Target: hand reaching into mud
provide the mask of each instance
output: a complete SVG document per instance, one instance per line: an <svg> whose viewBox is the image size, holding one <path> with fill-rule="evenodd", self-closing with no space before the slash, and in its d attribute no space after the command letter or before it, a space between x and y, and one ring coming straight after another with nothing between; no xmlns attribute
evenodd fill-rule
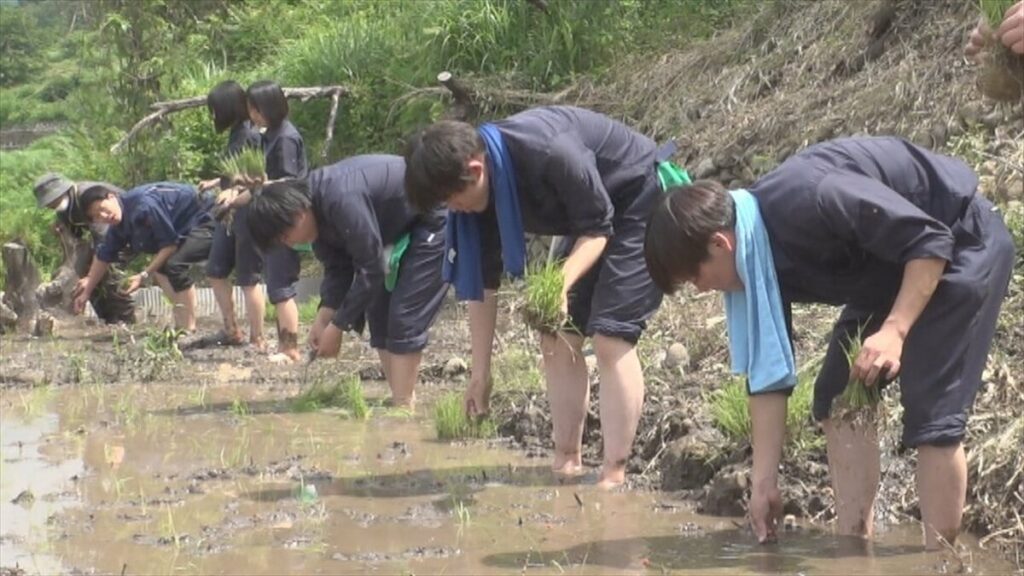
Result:
<svg viewBox="0 0 1024 576"><path fill-rule="evenodd" d="M880 378L893 379L898 375L901 367L901 359L904 342L904 338L895 327L889 324L884 324L881 329L866 339L850 371L850 380L854 382L859 381L863 382L865 386L874 386Z"/></svg>
<svg viewBox="0 0 1024 576"><path fill-rule="evenodd" d="M319 336L316 357L321 358L333 358L339 353L343 333L338 327L333 324L328 324L323 330Z"/></svg>
<svg viewBox="0 0 1024 576"><path fill-rule="evenodd" d="M782 517L783 507L781 493L775 484L768 486L759 486L755 485L752 491L749 506L749 513L751 526L756 537L761 544L777 541L777 533L779 522Z"/></svg>
<svg viewBox="0 0 1024 576"><path fill-rule="evenodd" d="M73 298L73 303L72 307L75 314L81 314L84 310L90 296L91 291L86 290L88 283L88 278L84 277L79 279L72 291Z"/></svg>
<svg viewBox="0 0 1024 576"><path fill-rule="evenodd" d="M467 417L472 418L480 418L489 414L489 399L491 392L492 382L489 374L478 374L474 372L471 377L469 386L468 386L464 396L464 406Z"/></svg>

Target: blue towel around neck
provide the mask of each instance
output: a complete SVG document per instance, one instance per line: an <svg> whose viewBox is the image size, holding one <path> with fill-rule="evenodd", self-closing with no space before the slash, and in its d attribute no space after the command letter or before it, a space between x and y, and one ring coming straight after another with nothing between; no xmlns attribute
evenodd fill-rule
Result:
<svg viewBox="0 0 1024 576"><path fill-rule="evenodd" d="M526 252L525 237L517 194L515 169L500 132L493 124L484 124L477 129L486 147L487 170L490 192L490 202L494 203L498 224L504 270L512 277L523 278L526 266ZM446 226L446 246L442 274L444 280L454 285L458 300L483 300L484 293L481 255L480 214L453 212L449 211Z"/></svg>
<svg viewBox="0 0 1024 576"><path fill-rule="evenodd" d="M736 268L744 287L743 291L725 293L724 297L728 327L732 371L747 375L751 394L786 389L795 386L797 380L794 357L784 317L784 312L769 239L755 197L746 190L730 190L736 209Z"/></svg>

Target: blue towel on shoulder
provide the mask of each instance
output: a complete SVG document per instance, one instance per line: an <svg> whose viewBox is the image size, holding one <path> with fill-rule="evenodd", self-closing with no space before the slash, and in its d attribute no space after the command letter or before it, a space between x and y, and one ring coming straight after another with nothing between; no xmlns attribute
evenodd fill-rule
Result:
<svg viewBox="0 0 1024 576"><path fill-rule="evenodd" d="M490 192L490 201L494 203L499 230L504 270L513 277L522 277L525 271L526 259L525 237L517 194L515 169L500 132L493 124L484 124L477 129L485 144ZM443 279L454 285L458 300L483 300L484 293L481 255L480 214L449 212L446 227L446 255L442 270Z"/></svg>
<svg viewBox="0 0 1024 576"><path fill-rule="evenodd" d="M782 302L768 235L755 198L746 190L730 190L736 209L736 269L745 289L738 292L726 292L724 296L729 335L732 372L747 374L751 394L794 387L797 381L794 356L785 322Z"/></svg>

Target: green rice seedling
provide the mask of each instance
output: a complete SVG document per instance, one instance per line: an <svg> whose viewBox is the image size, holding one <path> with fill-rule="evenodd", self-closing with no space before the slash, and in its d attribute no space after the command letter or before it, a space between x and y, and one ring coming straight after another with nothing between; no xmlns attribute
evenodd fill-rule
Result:
<svg viewBox="0 0 1024 576"><path fill-rule="evenodd" d="M834 407L834 415L847 420L858 420L864 417L873 416L881 398L880 384L868 387L860 378L849 382L840 396L836 401ZM852 368L861 350L863 343L863 335L864 325L858 328L857 332L849 337L844 347L844 351L848 364Z"/></svg>
<svg viewBox="0 0 1024 576"><path fill-rule="evenodd" d="M752 428L748 405L748 397L747 388L743 377L734 377L720 388L711 392L710 397L711 414L714 425L730 440L736 442L742 442L749 441Z"/></svg>
<svg viewBox="0 0 1024 576"><path fill-rule="evenodd" d="M434 406L434 422L439 440L480 439L494 437L497 431L494 423L490 419L485 418L478 421L468 418L463 407L463 396L456 392L449 392L441 397Z"/></svg>
<svg viewBox="0 0 1024 576"><path fill-rule="evenodd" d="M233 155L228 155L222 158L219 168L223 177L233 183L237 182L258 181L265 180L265 159L262 151L248 147Z"/></svg>
<svg viewBox="0 0 1024 576"><path fill-rule="evenodd" d="M535 267L526 274L525 301L522 308L523 317L527 325L543 333L550 334L563 330L566 320L565 316L561 309L564 280L560 262L551 262Z"/></svg>
<svg viewBox="0 0 1024 576"><path fill-rule="evenodd" d="M331 407L341 408L345 410L355 419L364 420L369 416L370 409L363 393L361 381L357 375L351 375L333 383L327 383L322 377L315 380L312 386L291 401L291 409L297 412L309 412Z"/></svg>
<svg viewBox="0 0 1024 576"><path fill-rule="evenodd" d="M1002 22L1005 14L1008 9L1015 4L1018 0L978 0L978 4L982 14L985 18L990 28L997 29Z"/></svg>

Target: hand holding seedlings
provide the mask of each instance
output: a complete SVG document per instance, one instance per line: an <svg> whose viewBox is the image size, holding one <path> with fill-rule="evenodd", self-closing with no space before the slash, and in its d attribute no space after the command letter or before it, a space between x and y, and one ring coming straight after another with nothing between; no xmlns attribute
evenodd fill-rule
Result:
<svg viewBox="0 0 1024 576"><path fill-rule="evenodd" d="M904 337L895 326L885 323L876 333L865 339L856 358L851 367L850 378L853 382L859 381L869 387L873 386L878 382L880 377L887 379L894 379L900 371Z"/></svg>

